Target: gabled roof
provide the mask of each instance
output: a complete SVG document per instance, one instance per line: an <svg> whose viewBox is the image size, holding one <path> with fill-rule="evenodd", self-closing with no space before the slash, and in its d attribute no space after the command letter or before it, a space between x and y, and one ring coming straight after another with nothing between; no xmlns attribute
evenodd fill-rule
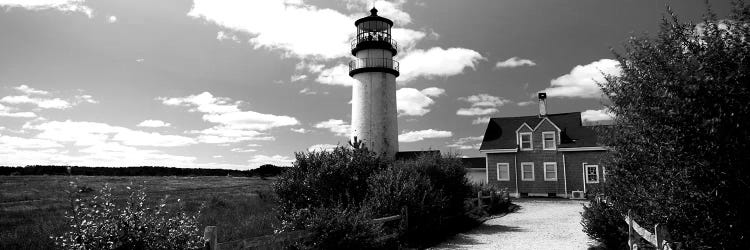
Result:
<svg viewBox="0 0 750 250"><path fill-rule="evenodd" d="M511 117L491 118L488 124L480 150L507 149L513 149L518 148L515 133L517 129L525 123L532 127L536 127L546 117L540 117L536 116ZM582 126L581 117L581 112L571 112L573 113L550 114L545 116L560 129L560 144L558 148L596 147L601 146L598 142L596 134L592 127Z"/></svg>

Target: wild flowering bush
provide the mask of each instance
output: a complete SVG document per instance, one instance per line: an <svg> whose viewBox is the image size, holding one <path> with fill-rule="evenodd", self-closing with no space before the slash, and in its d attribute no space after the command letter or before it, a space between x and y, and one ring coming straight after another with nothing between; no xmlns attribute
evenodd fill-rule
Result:
<svg viewBox="0 0 750 250"><path fill-rule="evenodd" d="M124 204L116 204L111 188L105 185L92 199L81 199L71 195L72 210L65 215L70 225L70 230L62 235L54 238L56 245L64 249L156 249L162 250L173 249L197 249L203 245L195 216L182 213L172 214L165 210L166 199L162 200L156 207L148 207L144 205L146 197L144 190L136 190L132 192Z"/></svg>
<svg viewBox="0 0 750 250"><path fill-rule="evenodd" d="M284 173L274 186L279 202L279 216L282 223L280 231L311 230L316 235L304 246L323 249L340 248L361 249L382 247L391 242L381 242L382 238L372 238L396 231L401 233L399 237L412 245L423 246L441 237L434 233L455 229L455 224L466 218L464 208L464 199L469 198L471 190L465 177L465 170L458 158L427 155L411 160L404 160L393 162L384 160L365 149L352 149L340 147L330 152L297 153L294 167ZM403 207L407 207L409 221L407 230L400 230L398 222L382 226L373 224L374 218L400 214ZM453 221L443 220L439 218L453 218ZM351 245L354 241L361 245Z"/></svg>

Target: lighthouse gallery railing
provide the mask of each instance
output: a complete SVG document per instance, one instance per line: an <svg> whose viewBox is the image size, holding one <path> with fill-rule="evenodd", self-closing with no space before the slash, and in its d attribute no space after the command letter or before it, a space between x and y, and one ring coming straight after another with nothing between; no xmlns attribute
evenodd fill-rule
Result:
<svg viewBox="0 0 750 250"><path fill-rule="evenodd" d="M399 72L399 62L391 59L385 58L365 58L363 59L357 59L349 62L349 69L350 73L355 70L369 68L382 69Z"/></svg>

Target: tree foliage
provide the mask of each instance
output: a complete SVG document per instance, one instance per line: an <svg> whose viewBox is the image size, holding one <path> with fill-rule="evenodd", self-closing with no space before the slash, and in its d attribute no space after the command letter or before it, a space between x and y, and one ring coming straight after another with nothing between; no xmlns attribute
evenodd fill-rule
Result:
<svg viewBox="0 0 750 250"><path fill-rule="evenodd" d="M601 88L611 102L609 109L616 115L614 128L606 142L612 149L605 192L621 214L631 209L636 220L650 226L659 223L666 224L677 241L684 242L689 248L750 249L750 191L750 45L750 9L743 2L737 2L727 19L720 19L709 10L700 24L683 23L669 10L656 37L633 37L626 42L624 51L616 54L623 73L618 76L609 76Z"/></svg>

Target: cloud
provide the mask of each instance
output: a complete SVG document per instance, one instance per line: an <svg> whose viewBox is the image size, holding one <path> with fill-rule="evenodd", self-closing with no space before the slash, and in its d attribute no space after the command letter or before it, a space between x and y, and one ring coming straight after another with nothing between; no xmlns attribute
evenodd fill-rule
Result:
<svg viewBox="0 0 750 250"><path fill-rule="evenodd" d="M483 93L482 94L467 96L469 97L461 97L457 99L460 100L465 101L471 104L471 108L461 108L457 111L456 115L469 116L480 116L492 114L498 112L498 108L513 101Z"/></svg>
<svg viewBox="0 0 750 250"><path fill-rule="evenodd" d="M524 59L516 57L512 57L504 61L496 63L495 68L512 68L524 66L534 66L537 64L532 61L528 59Z"/></svg>
<svg viewBox="0 0 750 250"><path fill-rule="evenodd" d="M602 59L586 65L579 65L573 68L570 73L551 80L551 86L541 91L546 92L549 97L589 98L598 98L602 97L602 93L596 82L605 82L604 75L617 75L621 74L621 69L617 61L610 59Z"/></svg>
<svg viewBox="0 0 750 250"><path fill-rule="evenodd" d="M614 119L614 114L609 111L609 110L605 108L606 109L594 110L587 110L581 113L581 118L583 122L592 122L609 121Z"/></svg>
<svg viewBox="0 0 750 250"><path fill-rule="evenodd" d="M476 119L472 120L472 124L476 125L477 124L487 124L491 118L492 117L486 116L488 117L477 117Z"/></svg>
<svg viewBox="0 0 750 250"><path fill-rule="evenodd" d="M57 142L43 139L27 138L9 136L0 134L0 145L7 148L18 149L40 149L57 148L61 148L65 146Z"/></svg>
<svg viewBox="0 0 750 250"><path fill-rule="evenodd" d="M349 66L344 64L340 64L331 68L327 68L323 69L315 80L315 81L320 83L329 85L348 86L352 86L357 81L349 75Z"/></svg>
<svg viewBox="0 0 750 250"><path fill-rule="evenodd" d="M400 70L401 74L398 80L402 82L407 82L415 79L419 77L424 77L428 79L436 77L447 77L462 74L465 68L469 68L474 69L480 60L485 60L479 53L473 50L462 48L455 48L443 49L439 47L434 47L428 50L417 49L408 52L399 58L400 64Z"/></svg>
<svg viewBox="0 0 750 250"><path fill-rule="evenodd" d="M373 1L369 0L346 0L347 4L347 9L352 10L369 10L374 5L378 10L378 15L386 17L394 21L395 25L404 25L410 23L411 19L410 15L402 10L402 5L407 2L404 0L385 1L383 0Z"/></svg>
<svg viewBox="0 0 750 250"><path fill-rule="evenodd" d="M286 156L276 155L271 156L263 155L256 155L251 159L247 161L250 163L251 167L256 168L262 165L267 164L272 164L278 166L291 166L294 159L290 158Z"/></svg>
<svg viewBox="0 0 750 250"><path fill-rule="evenodd" d="M299 93L305 95L314 95L318 93L315 91L313 91L309 88L304 88L297 93Z"/></svg>
<svg viewBox="0 0 750 250"><path fill-rule="evenodd" d="M224 40L233 41L239 43L241 42L239 37L235 34L230 34L226 32L222 31L219 31L218 30L216 39L220 41L226 41Z"/></svg>
<svg viewBox="0 0 750 250"><path fill-rule="evenodd" d="M161 127L168 127L172 124L159 120L152 120L148 119L150 120L145 120L138 124L137 126L142 127L154 127L152 128Z"/></svg>
<svg viewBox="0 0 750 250"><path fill-rule="evenodd" d="M0 105L0 117L24 118L33 118L38 116L35 113L31 112L12 112L16 109L14 108L5 106L1 104Z"/></svg>
<svg viewBox="0 0 750 250"><path fill-rule="evenodd" d="M117 17L112 15L113 16L109 16L107 20L109 23L113 23L117 22Z"/></svg>
<svg viewBox="0 0 750 250"><path fill-rule="evenodd" d="M476 149L478 150L480 148L482 140L483 140L483 136L477 136L475 137L463 137L456 140L446 146L449 147L456 148L462 150Z"/></svg>
<svg viewBox="0 0 750 250"><path fill-rule="evenodd" d="M517 105L523 107L523 106L527 106L535 104L537 102L531 101L525 101L523 102L518 102Z"/></svg>
<svg viewBox="0 0 750 250"><path fill-rule="evenodd" d="M422 116L426 114L430 111L428 107L435 103L432 98L443 95L446 90L434 87L430 87L422 90L422 91L412 88L402 88L396 91L397 104L397 108L399 115L416 116Z"/></svg>
<svg viewBox="0 0 750 250"><path fill-rule="evenodd" d="M303 74L304 75L293 75L290 77L290 81L293 82L300 81L306 79L307 79L308 76Z"/></svg>
<svg viewBox="0 0 750 250"><path fill-rule="evenodd" d="M350 132L350 125L343 121L343 120L334 119L330 119L326 121L324 121L314 125L315 128L326 129L327 129L332 132L338 136L343 136L348 137L348 136Z"/></svg>
<svg viewBox="0 0 750 250"><path fill-rule="evenodd" d="M19 96L7 96L3 97L0 101L1 102L9 104L31 104L43 109L66 109L72 107L72 105L70 102L57 98L50 99L44 98L34 98L24 95Z"/></svg>
<svg viewBox="0 0 750 250"><path fill-rule="evenodd" d="M261 48L284 51L286 56L293 56L301 58L320 58L329 59L347 56L348 51L341 48L347 48L355 30L353 26L354 19L335 10L308 5L300 1L242 1L220 0L195 0L188 16L209 21L229 30L248 33L253 36L249 41L257 49ZM324 28L313 28L305 27L312 19L316 23L325 24Z"/></svg>
<svg viewBox="0 0 750 250"><path fill-rule="evenodd" d="M244 153L251 152L255 152L258 150L254 149L249 149L237 148L233 148L231 149L230 150L230 151L235 152Z"/></svg>
<svg viewBox="0 0 750 250"><path fill-rule="evenodd" d="M189 131L192 133L200 134L198 140L205 143L228 143L252 140L273 140L274 138L263 133L259 132L279 127L298 125L299 121L293 117L280 115L266 114L253 111L242 111L239 107L241 101L233 101L229 98L223 97L214 97L210 92L204 92L200 94L174 98L160 97L156 98L166 105L189 107L189 112L199 112L203 113L202 120L217 124L209 129Z"/></svg>
<svg viewBox="0 0 750 250"><path fill-rule="evenodd" d="M26 85L21 85L13 88L27 95L48 95L49 93L48 91L40 90L32 88Z"/></svg>
<svg viewBox="0 0 750 250"><path fill-rule="evenodd" d="M446 138L452 136L452 132L448 131L442 131L431 129L426 130L412 131L400 134L398 137L398 141L407 143L410 142L414 142L421 141L425 139L434 138Z"/></svg>
<svg viewBox="0 0 750 250"><path fill-rule="evenodd" d="M166 135L150 132L139 131L117 126L113 126L105 123L72 121L68 120L64 121L53 121L45 122L35 125L27 124L22 128L27 129L40 131L36 138L49 140L64 143L72 143L77 146L90 146L103 144L114 141L119 142L125 145L134 146L171 147L190 145L197 143L194 139L187 137L175 135Z"/></svg>
<svg viewBox="0 0 750 250"><path fill-rule="evenodd" d="M305 134L310 132L310 130L307 130L303 128L296 129L292 128L290 130L297 133Z"/></svg>
<svg viewBox="0 0 750 250"><path fill-rule="evenodd" d="M27 0L0 0L0 6L10 7L11 8L15 7L19 7L31 10L41 10L54 9L59 11L68 12L77 12L86 14L90 19L93 13L92 9L85 5L85 0L35 0L31 1Z"/></svg>
<svg viewBox="0 0 750 250"><path fill-rule="evenodd" d="M93 98L91 95L78 95L74 97L75 101L74 103L77 105L77 104L84 103L88 103L95 104L99 102Z"/></svg>
<svg viewBox="0 0 750 250"><path fill-rule="evenodd" d="M311 146L308 149L309 152L322 151L332 151L340 145L326 144L316 144Z"/></svg>

